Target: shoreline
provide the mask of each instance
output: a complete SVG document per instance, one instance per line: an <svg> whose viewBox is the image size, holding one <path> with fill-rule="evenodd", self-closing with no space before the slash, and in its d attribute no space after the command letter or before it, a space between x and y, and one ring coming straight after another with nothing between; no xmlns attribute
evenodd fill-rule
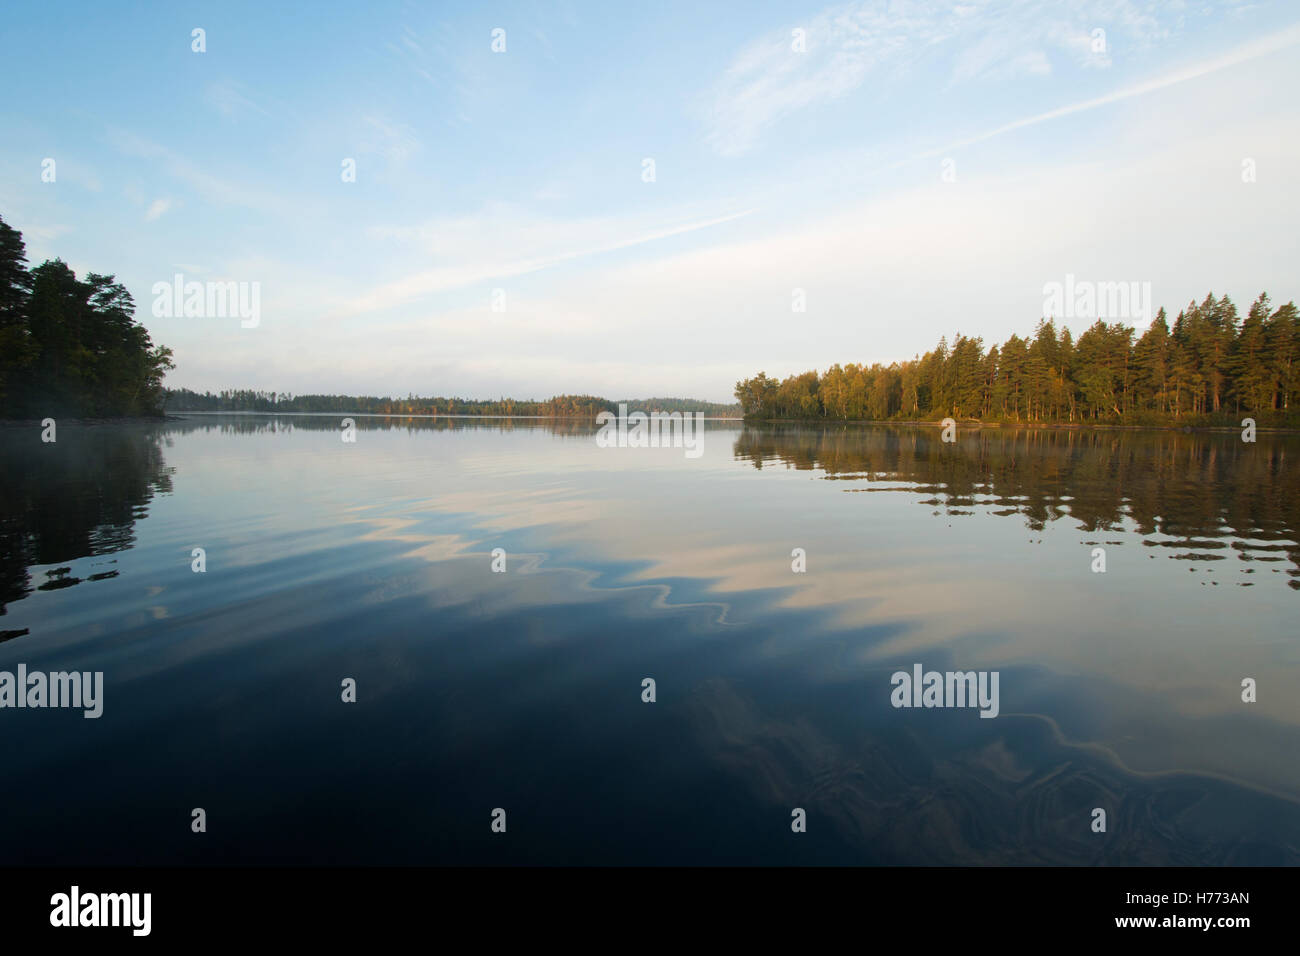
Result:
<svg viewBox="0 0 1300 956"><path fill-rule="evenodd" d="M1137 431L1168 431L1186 433L1234 433L1243 430L1237 425L1202 425L1095 423L1045 422L984 422L977 420L961 420L956 423L958 428L999 428L1044 430ZM781 418L761 419L742 419L745 424L765 425L778 424L801 425L819 425L924 426L943 428L943 420L865 420L787 419ZM1256 425L1256 433L1300 435L1300 427Z"/></svg>
<svg viewBox="0 0 1300 956"><path fill-rule="evenodd" d="M178 416L172 415L155 416L116 417L100 418L61 418L57 416L47 416L55 421L56 426L75 425L106 425L148 423L156 424L171 421L181 420ZM0 419L0 427L14 428L23 427L42 428L44 419Z"/></svg>
<svg viewBox="0 0 1300 956"><path fill-rule="evenodd" d="M54 418L58 426L92 426L142 424L160 424L190 420L194 417L245 416L335 418L344 417L376 419L429 420L564 422L586 421L596 424L594 419L582 416L475 415L469 414L394 414L355 412L186 411L154 416L98 418ZM1208 433L1240 433L1241 426L1225 425L1188 425L1166 424L1135 425L1118 423L998 422L965 420L956 422L960 429L996 429L1094 431L1163 431L1189 434ZM704 421L756 426L787 425L824 428L846 426L887 426L943 428L943 421L850 419L842 420L774 418L770 419L719 417L706 416ZM0 419L0 428L41 428L43 419ZM1300 435L1300 427L1257 425L1257 434L1282 435Z"/></svg>
<svg viewBox="0 0 1300 956"><path fill-rule="evenodd" d="M550 416L504 415L372 413L350 411L326 412L246 411L205 411L170 412L162 416L150 416L107 418L54 418L58 426L75 425L82 426L151 423L155 424L188 420L192 416L246 416L338 418L342 417L380 419L410 419L433 420L444 419L477 420L558 421L586 421L596 425L596 418L587 416ZM0 419L0 427L42 427L42 419ZM744 423L742 418L705 416L706 421Z"/></svg>

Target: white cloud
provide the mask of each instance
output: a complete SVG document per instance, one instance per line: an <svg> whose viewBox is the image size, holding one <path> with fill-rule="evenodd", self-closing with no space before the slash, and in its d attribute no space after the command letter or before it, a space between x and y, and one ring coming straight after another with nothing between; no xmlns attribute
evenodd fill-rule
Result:
<svg viewBox="0 0 1300 956"><path fill-rule="evenodd" d="M290 201L283 193L260 187L252 187L211 174L195 163L166 147L121 129L109 128L108 139L123 155L156 161L168 175L192 188L206 200L216 203L240 206L263 213L270 213L296 220L305 213L302 201Z"/></svg>
<svg viewBox="0 0 1300 956"><path fill-rule="evenodd" d="M205 92L205 98L210 105L224 116L233 117L252 112L267 117L272 115L248 95L242 85L233 81L226 80L209 85Z"/></svg>
<svg viewBox="0 0 1300 956"><path fill-rule="evenodd" d="M1220 57L1117 90L1108 94L1020 119L922 154L922 158L936 156L951 150L975 144L1009 132L1151 93L1214 73L1283 50L1300 42L1300 26L1293 26L1263 39L1242 44Z"/></svg>
<svg viewBox="0 0 1300 956"><path fill-rule="evenodd" d="M1092 52L1091 30L1101 27L1123 37L1136 50L1181 28L1178 6L1164 7L1149 0L1079 0L1068 4L1039 0L979 0L955 7L930 0L863 0L827 9L804 23L794 23L751 44L737 55L709 95L706 113L708 143L721 155L740 155L753 147L772 124L797 111L831 102L864 86L868 79L883 91L893 90L921 64L942 54L950 57L951 84L1051 73L1050 51L1061 51L1080 66L1109 66L1109 56ZM807 52L792 50L791 29L806 30Z"/></svg>
<svg viewBox="0 0 1300 956"><path fill-rule="evenodd" d="M156 221L170 209L171 205L171 200L164 198L160 198L153 201L147 209L145 217L147 221Z"/></svg>
<svg viewBox="0 0 1300 956"><path fill-rule="evenodd" d="M697 220L654 225L625 218L564 221L537 218L513 207L497 204L471 217L437 221L420 227L376 228L369 231L372 238L416 242L426 255L445 264L423 270L373 289L347 304L348 313L379 311L425 296L483 282L537 272L567 262L648 243L726 223L749 214L748 210Z"/></svg>
<svg viewBox="0 0 1300 956"><path fill-rule="evenodd" d="M420 150L421 144L411 127L393 122L380 116L372 115L363 118L363 122L368 129L360 142L360 152L380 155L391 163L398 164L404 163Z"/></svg>

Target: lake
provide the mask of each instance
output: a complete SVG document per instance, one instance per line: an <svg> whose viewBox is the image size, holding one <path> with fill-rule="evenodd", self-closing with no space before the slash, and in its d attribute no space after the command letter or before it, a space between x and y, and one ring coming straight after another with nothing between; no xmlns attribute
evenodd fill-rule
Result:
<svg viewBox="0 0 1300 956"><path fill-rule="evenodd" d="M928 427L707 424L696 458L677 448L600 447L594 423L356 418L355 442L341 441L340 416L192 416L163 423L59 427L56 443L42 443L39 427L0 429L0 672L103 672L99 718L56 707L0 708L0 863L857 864L1300 864L1300 438L1175 432L961 429L952 444ZM969 706L897 706L895 673L997 673L996 717ZM207 832L193 832L194 809L203 808Z"/></svg>

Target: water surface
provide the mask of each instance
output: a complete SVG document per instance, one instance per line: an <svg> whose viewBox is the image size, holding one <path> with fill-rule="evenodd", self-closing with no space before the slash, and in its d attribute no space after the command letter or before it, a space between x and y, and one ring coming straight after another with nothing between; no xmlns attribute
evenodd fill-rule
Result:
<svg viewBox="0 0 1300 956"><path fill-rule="evenodd" d="M162 424L59 428L57 444L41 444L39 428L0 430L0 669L104 671L104 714L93 721L72 710L0 709L0 863L174 863L1260 864L1300 862L1300 659L1295 623L1300 604L1300 439L1178 433L992 429L964 431L948 445L934 428L745 426L710 422L699 459L679 449L600 448L586 423L357 419L357 442L342 442L335 417L195 416ZM893 709L889 675L918 663L935 670L998 670L1001 715L981 720L972 709ZM206 809L208 833L191 833L192 808ZM807 833L791 833L791 809L807 810ZM490 831L492 809L506 809L507 833ZM1258 680L1258 702L1240 700L1245 677ZM357 681L357 703L340 701L343 678ZM1095 807L1107 810L1107 833L1090 830ZM656 680L657 702L641 701L645 677ZM505 549L507 572L491 572L495 548ZM805 550L807 572L792 572L793 549ZM1105 549L1106 573L1094 573L1094 548ZM197 547L206 550L205 573L190 568Z"/></svg>

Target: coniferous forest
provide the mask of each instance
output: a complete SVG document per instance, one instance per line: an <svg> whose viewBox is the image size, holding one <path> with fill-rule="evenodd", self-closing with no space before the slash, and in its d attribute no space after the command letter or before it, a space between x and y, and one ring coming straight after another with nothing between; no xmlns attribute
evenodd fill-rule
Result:
<svg viewBox="0 0 1300 956"><path fill-rule="evenodd" d="M48 416L123 417L161 414L164 375L174 367L170 348L154 345L146 329L135 321L135 304L130 294L113 276L88 273L82 280L60 259L48 260L29 271L22 234L0 219L0 419L42 418Z"/></svg>
<svg viewBox="0 0 1300 956"><path fill-rule="evenodd" d="M1059 328L1052 319L1041 320L1031 337L1015 335L985 351L982 339L958 335L917 359L889 365L835 365L820 374L813 370L778 381L762 373L736 384L735 394L748 419L935 420L946 417L992 422L1157 425L1237 425L1244 414L1255 418L1260 426L1300 426L1300 314L1293 302L1273 309L1266 294L1260 294L1243 319L1229 297L1208 295L1200 304L1191 303L1170 323L1164 308L1142 334L1121 323L1096 322L1075 340L1068 328Z"/></svg>

